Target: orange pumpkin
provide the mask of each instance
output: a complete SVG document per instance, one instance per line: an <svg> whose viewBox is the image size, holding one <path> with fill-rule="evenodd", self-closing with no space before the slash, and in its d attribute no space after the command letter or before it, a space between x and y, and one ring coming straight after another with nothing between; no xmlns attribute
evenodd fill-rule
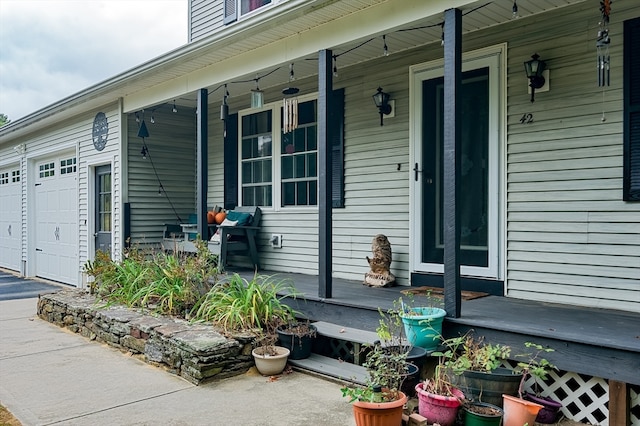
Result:
<svg viewBox="0 0 640 426"><path fill-rule="evenodd" d="M215 215L215 223L220 224L224 221L226 217L226 214L223 210Z"/></svg>
<svg viewBox="0 0 640 426"><path fill-rule="evenodd" d="M215 212L211 211L208 211L207 214L207 223L210 224L215 224L215 216L216 216Z"/></svg>

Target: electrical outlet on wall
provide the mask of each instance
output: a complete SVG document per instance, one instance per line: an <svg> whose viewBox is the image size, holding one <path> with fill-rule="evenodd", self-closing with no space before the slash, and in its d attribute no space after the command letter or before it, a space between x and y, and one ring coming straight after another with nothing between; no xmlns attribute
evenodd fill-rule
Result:
<svg viewBox="0 0 640 426"><path fill-rule="evenodd" d="M272 234L270 239L269 241L273 249L274 248L282 248L282 241L283 235L281 234Z"/></svg>

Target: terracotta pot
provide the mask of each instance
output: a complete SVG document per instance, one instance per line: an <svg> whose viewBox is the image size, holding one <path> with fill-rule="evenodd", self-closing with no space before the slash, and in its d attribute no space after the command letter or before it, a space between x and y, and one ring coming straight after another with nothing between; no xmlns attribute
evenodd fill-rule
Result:
<svg viewBox="0 0 640 426"><path fill-rule="evenodd" d="M402 424L402 419L403 407L408 399L404 393L399 392L400 397L394 401L377 403L373 402L355 401L352 403L354 416L357 426L397 426Z"/></svg>
<svg viewBox="0 0 640 426"><path fill-rule="evenodd" d="M261 374L267 376L280 374L285 368L290 351L286 348L274 346L275 354L273 355L266 353L265 347L260 347L253 349L252 353L256 366L256 367Z"/></svg>
<svg viewBox="0 0 640 426"><path fill-rule="evenodd" d="M536 417L536 422L546 424L550 424L555 423L559 413L559 411L562 407L562 404L549 397L539 396L534 395L536 394L524 393L523 398L529 401L537 403L543 405L543 407L538 413Z"/></svg>
<svg viewBox="0 0 640 426"><path fill-rule="evenodd" d="M538 413L543 407L542 405L509 395L503 395L504 417L504 426L522 426L526 424L533 426Z"/></svg>
<svg viewBox="0 0 640 426"><path fill-rule="evenodd" d="M419 402L419 414L427 419L429 423L437 423L443 426L451 426L455 421L457 413L462 401L465 397L463 393L457 389L452 389L453 396L444 396L431 393L424 390L425 383L421 382L415 387Z"/></svg>

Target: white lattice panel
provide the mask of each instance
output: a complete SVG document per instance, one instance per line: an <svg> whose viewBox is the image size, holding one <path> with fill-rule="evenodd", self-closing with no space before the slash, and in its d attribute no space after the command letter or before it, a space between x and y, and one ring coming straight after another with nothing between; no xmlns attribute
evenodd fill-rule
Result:
<svg viewBox="0 0 640 426"><path fill-rule="evenodd" d="M640 426L640 386L630 386L630 422L632 426Z"/></svg>

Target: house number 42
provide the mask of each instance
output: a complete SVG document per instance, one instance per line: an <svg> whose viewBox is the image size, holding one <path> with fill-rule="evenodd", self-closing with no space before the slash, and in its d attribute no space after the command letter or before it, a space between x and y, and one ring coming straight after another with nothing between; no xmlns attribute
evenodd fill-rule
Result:
<svg viewBox="0 0 640 426"><path fill-rule="evenodd" d="M520 120L521 125L522 124L529 124L533 122L533 114L529 113L524 113Z"/></svg>

